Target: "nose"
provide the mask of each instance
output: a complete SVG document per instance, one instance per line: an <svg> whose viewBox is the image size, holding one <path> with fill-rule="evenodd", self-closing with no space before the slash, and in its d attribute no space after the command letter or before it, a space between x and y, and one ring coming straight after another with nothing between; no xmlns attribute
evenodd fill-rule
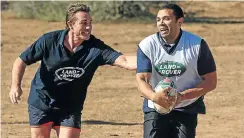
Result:
<svg viewBox="0 0 244 138"><path fill-rule="evenodd" d="M160 25L165 25L164 20L160 20Z"/></svg>

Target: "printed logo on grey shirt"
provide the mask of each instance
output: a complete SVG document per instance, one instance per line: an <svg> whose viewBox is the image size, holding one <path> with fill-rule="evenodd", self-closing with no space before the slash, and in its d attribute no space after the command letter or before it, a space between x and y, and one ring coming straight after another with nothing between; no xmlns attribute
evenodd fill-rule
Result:
<svg viewBox="0 0 244 138"><path fill-rule="evenodd" d="M171 61L165 61L167 62L163 62L156 65L155 68L158 73L163 76L166 77L180 76L186 71L186 67L182 64L177 62Z"/></svg>

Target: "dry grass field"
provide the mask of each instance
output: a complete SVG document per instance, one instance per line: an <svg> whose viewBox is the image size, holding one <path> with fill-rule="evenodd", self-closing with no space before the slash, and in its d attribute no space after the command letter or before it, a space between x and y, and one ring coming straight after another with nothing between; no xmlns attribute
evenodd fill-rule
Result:
<svg viewBox="0 0 244 138"><path fill-rule="evenodd" d="M244 57L244 24L183 24L183 29L199 35L207 41L211 49L216 61L218 77L218 83L217 88L206 96L205 101L207 108L207 114L199 116L197 132L197 138L244 138ZM82 118L82 127L81 138L142 138L142 132L143 114L141 108L142 104L142 100L135 81L135 72L122 69L115 67L103 66L98 69L88 90L88 94L85 103ZM8 95L10 89L11 73L12 64L17 56L43 33L58 29L64 28L64 23L60 22L51 22L17 19L9 13L2 13L2 20L1 31L2 35L1 50L1 129L1 138L30 138L30 133L28 121L27 104L27 99L31 80L38 67L38 63L27 67L23 80L22 87L24 92L20 105L15 105L11 104ZM136 53L137 45L141 40L147 36L156 32L156 28L154 24L137 24L133 23L113 24L94 24L92 33L114 48L124 53L132 55ZM241 7L239 4L231 4L234 10L234 5ZM56 134L52 133L52 137L54 138Z"/></svg>

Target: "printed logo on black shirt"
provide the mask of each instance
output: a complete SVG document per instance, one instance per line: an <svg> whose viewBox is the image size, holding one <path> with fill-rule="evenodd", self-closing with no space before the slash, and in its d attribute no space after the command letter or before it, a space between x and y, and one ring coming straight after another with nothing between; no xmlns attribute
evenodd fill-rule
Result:
<svg viewBox="0 0 244 138"><path fill-rule="evenodd" d="M55 71L55 73L60 80L73 81L75 79L77 79L81 77L85 72L83 68L75 67L63 67L65 68L61 68Z"/></svg>

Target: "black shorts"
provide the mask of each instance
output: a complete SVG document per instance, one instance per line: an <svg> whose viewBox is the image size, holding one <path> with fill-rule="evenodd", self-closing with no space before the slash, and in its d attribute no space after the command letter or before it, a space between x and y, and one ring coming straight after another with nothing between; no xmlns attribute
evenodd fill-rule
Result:
<svg viewBox="0 0 244 138"><path fill-rule="evenodd" d="M162 115L156 112L149 112L144 114L144 138L195 138L197 123L197 114L194 115L178 111L172 111L171 113L164 115Z"/></svg>
<svg viewBox="0 0 244 138"><path fill-rule="evenodd" d="M30 126L38 126L43 125L48 123L52 123L53 125L53 127L57 127L61 126L70 127L78 129L80 129L81 125L81 113L80 109L79 111L70 112L54 109L47 112L45 112L30 105L28 107L29 116L29 120Z"/></svg>

